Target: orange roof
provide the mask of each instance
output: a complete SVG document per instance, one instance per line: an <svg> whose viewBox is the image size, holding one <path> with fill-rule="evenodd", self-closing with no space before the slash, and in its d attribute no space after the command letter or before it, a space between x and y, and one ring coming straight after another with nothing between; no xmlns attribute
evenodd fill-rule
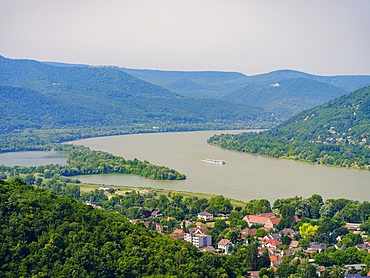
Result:
<svg viewBox="0 0 370 278"><path fill-rule="evenodd" d="M272 218L268 219L273 223L271 224L276 225L281 221L282 217L277 217L279 218Z"/></svg>
<svg viewBox="0 0 370 278"><path fill-rule="evenodd" d="M271 239L266 241L262 244L266 244L265 245L269 243L274 246L279 246L283 244L275 239Z"/></svg>
<svg viewBox="0 0 370 278"><path fill-rule="evenodd" d="M175 229L173 233L176 234L180 234L184 233L184 231L180 229L176 229L176 231Z"/></svg>
<svg viewBox="0 0 370 278"><path fill-rule="evenodd" d="M241 231L242 234L248 234L252 235L256 234L257 230L258 229L251 229L247 228Z"/></svg>
<svg viewBox="0 0 370 278"><path fill-rule="evenodd" d="M279 259L276 257L278 256L273 255L269 255L270 261L275 260Z"/></svg>

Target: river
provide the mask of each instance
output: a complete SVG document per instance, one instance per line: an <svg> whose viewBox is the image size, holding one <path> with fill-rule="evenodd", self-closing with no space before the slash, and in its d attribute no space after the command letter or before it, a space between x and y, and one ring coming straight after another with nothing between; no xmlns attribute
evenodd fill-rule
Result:
<svg viewBox="0 0 370 278"><path fill-rule="evenodd" d="M370 171L364 171L332 167L280 159L270 158L221 149L207 144L206 140L214 134L229 133L238 133L242 131L198 131L196 132L166 133L140 134L93 138L74 141L73 144L82 144L92 149L105 151L129 159L147 160L154 164L167 166L187 175L187 179L183 181L155 181L132 175L99 175L77 176L82 182L106 184L139 186L197 192L210 193L246 201L253 199L266 198L272 202L276 199L297 196L309 197L313 194L319 194L325 198L345 198L362 201L369 200L370 192ZM219 165L203 162L208 158L221 159L226 161L226 165Z"/></svg>
<svg viewBox="0 0 370 278"><path fill-rule="evenodd" d="M4 153L0 154L0 165L11 166L11 167L16 166L23 166L27 167L44 165L51 164L67 165L66 159L68 155L68 152L52 151L26 151L24 152L12 152Z"/></svg>

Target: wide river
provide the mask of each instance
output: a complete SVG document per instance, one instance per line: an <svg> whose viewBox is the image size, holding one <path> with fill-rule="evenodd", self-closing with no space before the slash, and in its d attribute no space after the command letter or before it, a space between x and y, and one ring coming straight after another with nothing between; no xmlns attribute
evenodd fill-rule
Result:
<svg viewBox="0 0 370 278"><path fill-rule="evenodd" d="M77 177L83 182L116 185L129 185L196 192L211 193L245 201L258 198L266 198L272 202L276 199L297 196L309 197L313 194L319 194L325 198L347 198L362 201L370 199L370 171L364 171L324 166L287 160L270 158L221 149L207 144L207 139L214 134L229 133L238 133L242 131L198 131L195 132L140 134L85 139L74 141L73 144L82 144L94 150L102 150L129 159L147 160L154 164L167 166L187 175L187 179L182 181L155 181L132 175L94 175ZM220 165L203 162L208 158L221 159L226 161L226 165Z"/></svg>

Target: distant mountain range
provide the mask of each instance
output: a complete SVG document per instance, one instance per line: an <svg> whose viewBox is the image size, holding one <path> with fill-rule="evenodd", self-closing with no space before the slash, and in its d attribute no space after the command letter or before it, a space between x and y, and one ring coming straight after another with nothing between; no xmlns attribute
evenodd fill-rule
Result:
<svg viewBox="0 0 370 278"><path fill-rule="evenodd" d="M109 67L119 69L138 78L167 89L182 96L197 98L210 98L226 100L243 104L258 106L266 110L277 114L280 119L286 119L306 109L320 105L330 100L366 86L370 86L370 75L364 75L320 76L293 70L280 70L258 75L249 76L236 72L202 71L169 71L138 69L132 69L116 67ZM56 66L75 66L77 65L49 62L48 64Z"/></svg>
<svg viewBox="0 0 370 278"><path fill-rule="evenodd" d="M1 114L0 119L6 123L3 130L40 126L53 126L57 128L67 125L74 127L123 125L130 123L151 123L155 125L168 122L175 123L235 123L274 122L275 120L270 113L261 108L217 99L185 97L158 86L137 78L118 69L105 67L71 66L54 66L31 60L18 60L8 59L0 56L0 84L1 88L0 101Z"/></svg>
<svg viewBox="0 0 370 278"><path fill-rule="evenodd" d="M370 76L366 75L360 76L319 76L291 70L280 70L258 75L248 76L235 72L202 72L170 71L148 70L128 69L122 68L122 70L135 76L184 96L199 97L208 97L232 101L238 103L254 105L261 107L269 111L276 113L283 118L287 118L301 111L324 103L330 100L363 87L370 85Z"/></svg>
<svg viewBox="0 0 370 278"><path fill-rule="evenodd" d="M0 107L2 111L0 118L3 122L2 131L8 131L30 127L57 128L66 126L70 127L119 126L133 123L159 125L164 123L179 124L248 124L269 127L263 123L274 124L300 112L305 109L311 108L370 84L370 76L319 76L291 70L281 70L253 76L248 76L236 72L139 70L115 67L94 66L10 59L0 56Z"/></svg>

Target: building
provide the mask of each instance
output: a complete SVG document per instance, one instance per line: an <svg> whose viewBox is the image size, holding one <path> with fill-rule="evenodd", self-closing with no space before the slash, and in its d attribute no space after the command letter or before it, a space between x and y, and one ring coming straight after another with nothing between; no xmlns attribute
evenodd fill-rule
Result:
<svg viewBox="0 0 370 278"><path fill-rule="evenodd" d="M103 185L105 186L101 186L100 185L99 190L105 190L103 191L111 189L113 187L109 186L107 186Z"/></svg>
<svg viewBox="0 0 370 278"><path fill-rule="evenodd" d="M190 242L198 248L200 248L213 245L212 244L212 236L204 234L198 230L194 233L186 233L184 236L184 240Z"/></svg>
<svg viewBox="0 0 370 278"><path fill-rule="evenodd" d="M183 230L179 229L175 229L173 233L169 235L171 238L176 239L180 238L184 238L185 234Z"/></svg>
<svg viewBox="0 0 370 278"><path fill-rule="evenodd" d="M214 218L213 214L206 212L200 212L202 213L198 213L198 219L202 219L206 221L214 220L212 219Z"/></svg>
<svg viewBox="0 0 370 278"><path fill-rule="evenodd" d="M243 220L247 221L248 225L250 226L254 224L262 225L267 228L273 228L279 223L282 218L281 217L277 217L271 212L269 213L264 213L253 215L246 215L243 219Z"/></svg>
<svg viewBox="0 0 370 278"><path fill-rule="evenodd" d="M218 243L218 249L222 249L226 251L227 251L230 246L234 246L234 245L230 240L226 239L221 239Z"/></svg>

